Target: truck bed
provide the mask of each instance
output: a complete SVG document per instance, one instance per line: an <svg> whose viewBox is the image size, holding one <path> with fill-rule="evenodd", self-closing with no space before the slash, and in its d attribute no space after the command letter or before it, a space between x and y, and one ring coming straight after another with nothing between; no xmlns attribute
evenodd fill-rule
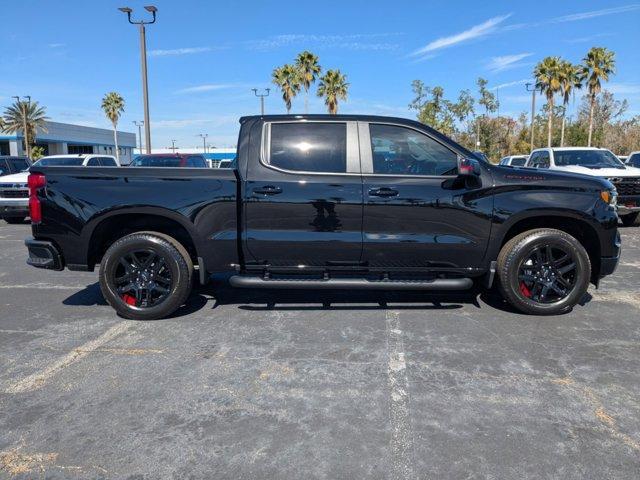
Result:
<svg viewBox="0 0 640 480"><path fill-rule="evenodd" d="M238 228L237 215L238 181L237 172L231 169L115 167L50 167L32 167L31 172L44 174L48 184L41 197L43 222L34 226L34 237L49 240L60 246L67 266L71 269L92 270L99 259L103 245L118 227L135 217L143 227L145 219L152 219L154 215L162 215L168 228L184 229L192 238L199 256L207 259L207 271L227 270L238 261L237 244Z"/></svg>

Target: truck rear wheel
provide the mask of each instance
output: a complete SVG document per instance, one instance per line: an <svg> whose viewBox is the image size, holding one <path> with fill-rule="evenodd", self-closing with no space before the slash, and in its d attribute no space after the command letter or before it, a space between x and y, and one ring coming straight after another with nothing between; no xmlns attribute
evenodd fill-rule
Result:
<svg viewBox="0 0 640 480"><path fill-rule="evenodd" d="M521 233L510 240L504 245L498 257L498 270L502 295L514 307L526 314L545 315L562 314L572 309L582 298L587 290L591 274L591 266L587 252L577 239L563 231L552 229L536 229Z"/></svg>
<svg viewBox="0 0 640 480"><path fill-rule="evenodd" d="M137 232L121 238L111 245L104 255L100 267L99 278L101 290L106 300L121 316L132 319L145 320L159 319L170 315L185 302L191 292L193 273L193 264L187 251L178 241L167 235L156 232Z"/></svg>

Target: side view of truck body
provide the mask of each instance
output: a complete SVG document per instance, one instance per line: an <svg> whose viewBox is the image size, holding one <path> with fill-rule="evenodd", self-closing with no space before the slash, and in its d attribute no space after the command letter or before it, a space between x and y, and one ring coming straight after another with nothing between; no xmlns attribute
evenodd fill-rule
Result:
<svg viewBox="0 0 640 480"><path fill-rule="evenodd" d="M468 289L477 281L489 286L498 274L505 297L519 309L532 313L559 313L573 307L588 285L615 271L620 251L614 188L607 180L550 171L531 171L487 164L445 136L415 121L396 118L350 115L245 116L241 118L236 169L146 168L125 169L111 168L44 167L31 169L30 190L34 238L27 241L32 266L55 269L90 270L101 265L101 285L106 298L121 314L135 318L152 318L169 314L186 296L181 287L192 288L184 273L195 268L202 283L213 273L231 272L231 284L238 287L273 288L355 288L449 290ZM167 266L172 260L165 249L175 248L183 259L187 270ZM117 253L129 266L109 267L109 258ZM165 274L161 285L141 274L158 275L158 264ZM128 236L139 251L132 259L126 247Z"/></svg>

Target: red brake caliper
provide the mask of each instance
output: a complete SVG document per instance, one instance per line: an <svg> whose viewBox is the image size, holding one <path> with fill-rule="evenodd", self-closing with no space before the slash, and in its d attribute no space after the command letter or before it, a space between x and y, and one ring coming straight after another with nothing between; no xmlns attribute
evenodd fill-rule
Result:
<svg viewBox="0 0 640 480"><path fill-rule="evenodd" d="M136 305L136 300L134 296L130 295L125 293L125 294L122 295L122 297L126 304L134 306Z"/></svg>
<svg viewBox="0 0 640 480"><path fill-rule="evenodd" d="M532 295L531 292L524 282L521 282L520 285L520 290L523 295L528 298L531 298Z"/></svg>

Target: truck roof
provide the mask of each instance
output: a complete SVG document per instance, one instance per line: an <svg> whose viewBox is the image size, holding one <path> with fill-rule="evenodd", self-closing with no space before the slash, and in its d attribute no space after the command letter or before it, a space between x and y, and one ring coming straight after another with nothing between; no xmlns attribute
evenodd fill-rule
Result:
<svg viewBox="0 0 640 480"><path fill-rule="evenodd" d="M248 120L261 119L267 121L298 120L304 119L313 120L353 121L385 121L383 122L395 121L404 123L408 122L413 123L420 123L415 120L409 118L399 117L394 117L374 115L358 114L338 114L334 115L328 114L279 114L277 115L258 115L244 116L240 118L240 122L243 123ZM424 127L421 123L420 125Z"/></svg>

